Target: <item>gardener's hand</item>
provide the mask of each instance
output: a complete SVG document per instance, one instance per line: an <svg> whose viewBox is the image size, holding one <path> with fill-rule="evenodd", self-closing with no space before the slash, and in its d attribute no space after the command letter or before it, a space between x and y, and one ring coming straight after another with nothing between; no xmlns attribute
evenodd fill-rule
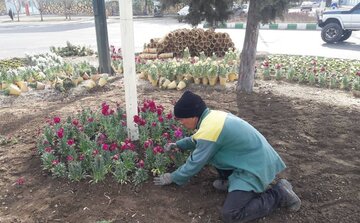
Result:
<svg viewBox="0 0 360 223"><path fill-rule="evenodd" d="M172 181L170 173L167 173L163 174L157 177L154 177L154 184L159 186L168 185L172 183Z"/></svg>
<svg viewBox="0 0 360 223"><path fill-rule="evenodd" d="M168 152L172 150L173 149L177 148L177 147L176 143L169 143L165 144L164 148L165 152Z"/></svg>

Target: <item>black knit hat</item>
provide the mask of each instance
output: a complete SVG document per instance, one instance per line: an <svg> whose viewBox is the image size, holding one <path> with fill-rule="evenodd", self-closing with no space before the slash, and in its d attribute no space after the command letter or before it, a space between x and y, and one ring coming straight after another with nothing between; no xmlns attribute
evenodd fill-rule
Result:
<svg viewBox="0 0 360 223"><path fill-rule="evenodd" d="M186 90L181 97L177 102L174 107L174 113L176 118L185 118L196 117L200 117L204 111L207 107L205 103L200 96L195 94L190 91Z"/></svg>

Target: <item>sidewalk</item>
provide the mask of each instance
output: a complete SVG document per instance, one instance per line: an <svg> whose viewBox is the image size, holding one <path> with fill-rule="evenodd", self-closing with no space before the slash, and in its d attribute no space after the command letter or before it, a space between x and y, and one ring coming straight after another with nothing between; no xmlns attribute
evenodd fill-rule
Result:
<svg viewBox="0 0 360 223"><path fill-rule="evenodd" d="M315 23L274 23L272 24L263 24L265 25L260 24L260 29L280 30L321 30L321 28ZM247 23L244 22L240 23L226 23L223 25L221 25L217 28L222 29L246 29L246 24ZM209 28L208 24L204 24L202 28Z"/></svg>
<svg viewBox="0 0 360 223"><path fill-rule="evenodd" d="M41 21L41 19L40 15L36 15L26 16L25 14L21 14L19 17L19 21L17 20L17 16L15 15L13 22L8 15L6 15L0 16L0 24L16 24L18 25L32 23L42 23L46 24L47 23L72 22L87 21L92 20L95 18L92 16L71 16L71 20L67 20L66 21L65 16L51 15L43 15L43 21Z"/></svg>

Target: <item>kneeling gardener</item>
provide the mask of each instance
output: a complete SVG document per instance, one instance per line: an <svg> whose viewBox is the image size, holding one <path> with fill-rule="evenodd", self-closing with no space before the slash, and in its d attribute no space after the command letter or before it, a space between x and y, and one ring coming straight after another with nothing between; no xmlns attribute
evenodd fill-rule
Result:
<svg viewBox="0 0 360 223"><path fill-rule="evenodd" d="M174 113L183 126L191 130L198 129L193 136L187 137L165 147L168 151L175 147L184 150L188 149L193 151L184 164L172 173L166 173L153 179L156 185L167 185L173 183L180 185L184 184L207 164L212 164L218 171L220 178L212 183L216 189L229 191L221 212L224 222L245 222L266 216L279 207L285 207L292 211L299 211L302 202L292 189L292 185L285 179L280 180L272 187L268 186L279 172L285 169L285 164L263 135L247 122L238 117L226 112L208 109L201 97L187 90L174 106Z"/></svg>

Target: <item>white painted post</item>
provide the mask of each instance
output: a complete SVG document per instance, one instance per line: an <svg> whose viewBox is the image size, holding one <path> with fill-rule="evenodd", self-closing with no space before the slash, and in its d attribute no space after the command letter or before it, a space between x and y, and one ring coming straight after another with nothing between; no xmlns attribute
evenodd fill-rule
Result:
<svg viewBox="0 0 360 223"><path fill-rule="evenodd" d="M133 116L138 114L136 79L135 61L134 42L133 17L132 0L119 0L120 16L121 43L122 53L123 58L124 80L125 91L126 113L127 119L128 135L131 140L139 140L139 134L138 129L133 120Z"/></svg>

